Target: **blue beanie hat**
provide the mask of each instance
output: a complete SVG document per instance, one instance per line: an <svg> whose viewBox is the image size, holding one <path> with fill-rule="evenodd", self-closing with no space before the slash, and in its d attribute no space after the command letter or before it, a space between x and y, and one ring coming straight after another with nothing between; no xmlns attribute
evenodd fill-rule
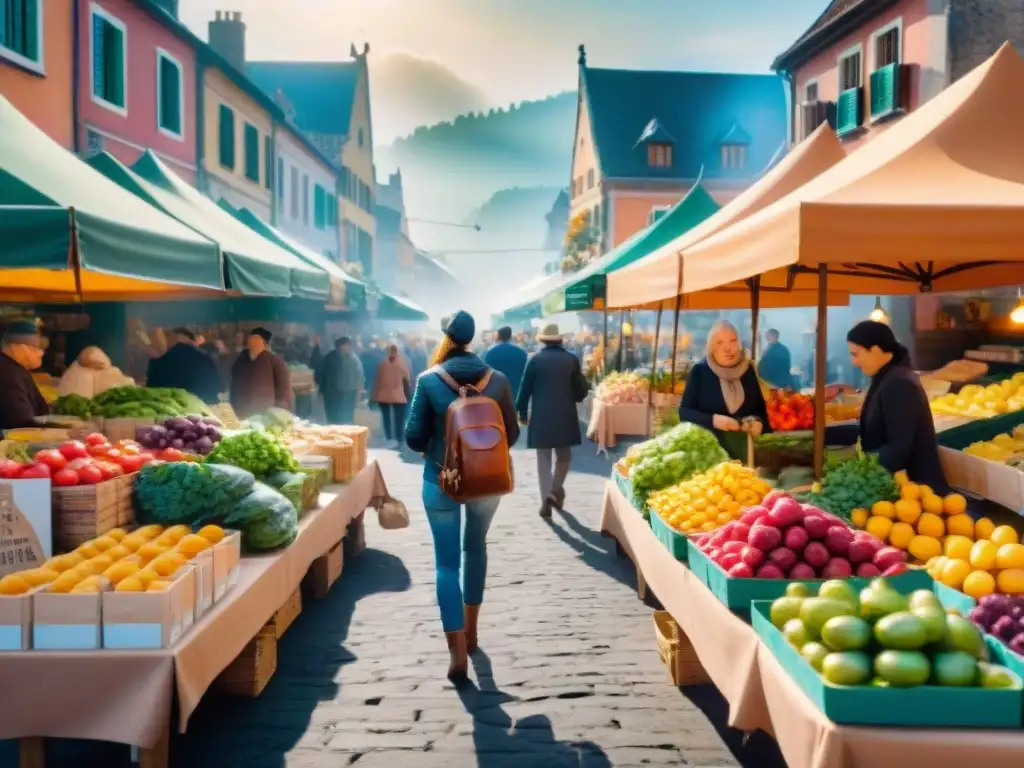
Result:
<svg viewBox="0 0 1024 768"><path fill-rule="evenodd" d="M41 322L36 318L28 318L10 322L6 327L3 338L4 343L14 344L17 343L30 344L39 346L41 338Z"/></svg>
<svg viewBox="0 0 1024 768"><path fill-rule="evenodd" d="M475 334L475 322L472 316L464 310L458 310L450 319L444 328L444 333L456 344L462 346L468 345L472 340Z"/></svg>

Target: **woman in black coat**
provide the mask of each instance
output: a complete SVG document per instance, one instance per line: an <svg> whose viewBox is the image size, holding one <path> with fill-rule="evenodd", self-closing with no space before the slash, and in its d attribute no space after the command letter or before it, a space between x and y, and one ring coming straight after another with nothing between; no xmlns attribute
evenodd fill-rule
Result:
<svg viewBox="0 0 1024 768"><path fill-rule="evenodd" d="M713 431L727 452L734 458L746 460L747 440L740 422L751 418L749 430L755 436L770 430L766 405L755 370L741 344L735 327L723 320L713 326L708 337L706 358L693 366L689 374L679 409L680 421L692 423Z"/></svg>
<svg viewBox="0 0 1024 768"><path fill-rule="evenodd" d="M842 425L828 428L826 438L830 444L853 443L859 437L864 451L878 454L880 464L892 473L903 470L913 482L930 486L938 495L946 494L949 490L939 459L936 433L928 399L918 375L911 367L908 350L898 343L890 327L882 322L862 321L846 334L852 365L872 379L862 406L859 425Z"/></svg>

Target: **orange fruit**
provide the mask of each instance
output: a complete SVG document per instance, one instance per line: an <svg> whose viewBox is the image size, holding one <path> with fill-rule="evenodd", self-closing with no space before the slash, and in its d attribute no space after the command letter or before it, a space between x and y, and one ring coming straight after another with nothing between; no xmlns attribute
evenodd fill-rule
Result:
<svg viewBox="0 0 1024 768"><path fill-rule="evenodd" d="M960 589L965 579L971 572L971 567L968 561L957 559L948 559L938 579L946 586L956 589Z"/></svg>
<svg viewBox="0 0 1024 768"><path fill-rule="evenodd" d="M912 525L917 521L922 512L920 504L916 500L901 499L895 503L895 509L897 518L902 522Z"/></svg>
<svg viewBox="0 0 1024 768"><path fill-rule="evenodd" d="M907 548L908 552L919 561L925 562L931 558L940 556L942 551L942 545L938 538L927 535L917 535L912 538Z"/></svg>
<svg viewBox="0 0 1024 768"><path fill-rule="evenodd" d="M206 525L195 534L206 539L212 544L216 544L225 538L226 532L220 526L214 525Z"/></svg>
<svg viewBox="0 0 1024 768"><path fill-rule="evenodd" d="M893 473L893 478L897 484L901 486L909 483L909 478L905 470L901 470Z"/></svg>
<svg viewBox="0 0 1024 768"><path fill-rule="evenodd" d="M146 540L151 540L162 534L163 528L159 525L151 524L140 527L133 532L134 535Z"/></svg>
<svg viewBox="0 0 1024 768"><path fill-rule="evenodd" d="M852 509L850 516L851 522L856 528L863 529L869 517L869 513L867 509L862 508Z"/></svg>
<svg viewBox="0 0 1024 768"><path fill-rule="evenodd" d="M121 540L120 544L133 552L137 550L148 541L145 537L138 535L136 531L127 535Z"/></svg>
<svg viewBox="0 0 1024 768"><path fill-rule="evenodd" d="M1008 525L1000 525L993 530L989 538L990 541L998 547L1005 544L1018 544L1020 541L1017 531L1012 527Z"/></svg>
<svg viewBox="0 0 1024 768"><path fill-rule="evenodd" d="M98 549L103 552L118 544L117 540L106 535L103 535L93 540L92 544Z"/></svg>
<svg viewBox="0 0 1024 768"><path fill-rule="evenodd" d="M916 534L913 528L910 524L903 522L898 522L893 525L889 535L889 542L893 547L905 551Z"/></svg>
<svg viewBox="0 0 1024 768"><path fill-rule="evenodd" d="M122 528L115 528L104 534L118 542L119 542L125 537L126 531Z"/></svg>
<svg viewBox="0 0 1024 768"><path fill-rule="evenodd" d="M190 526L180 524L167 528L160 536L161 542L167 544L175 545L185 536L191 533Z"/></svg>
<svg viewBox="0 0 1024 768"><path fill-rule="evenodd" d="M882 516L873 516L868 519L864 529L874 537L882 541L887 541L893 526L893 521L889 518Z"/></svg>
<svg viewBox="0 0 1024 768"><path fill-rule="evenodd" d="M989 570L995 567L998 548L993 542L981 540L975 543L972 547L969 560L971 566L977 570Z"/></svg>
<svg viewBox="0 0 1024 768"><path fill-rule="evenodd" d="M45 563L43 567L57 572L62 573L73 568L81 562L80 556L71 554L66 554L53 557Z"/></svg>
<svg viewBox="0 0 1024 768"><path fill-rule="evenodd" d="M945 526L941 517L934 513L924 512L917 521L917 532L922 535L932 537L939 539L945 535Z"/></svg>
<svg viewBox="0 0 1024 768"><path fill-rule="evenodd" d="M142 592L147 589L141 580L134 576L128 576L120 581L115 587L115 591L126 592Z"/></svg>
<svg viewBox="0 0 1024 768"><path fill-rule="evenodd" d="M126 577L134 575L139 569L138 564L121 561L110 566L102 575L115 586Z"/></svg>
<svg viewBox="0 0 1024 768"><path fill-rule="evenodd" d="M896 519L896 510L894 504L889 501L877 501L872 505L871 512L871 516L878 516L892 519Z"/></svg>
<svg viewBox="0 0 1024 768"><path fill-rule="evenodd" d="M944 545L944 553L947 557L957 559L968 560L973 543L971 539L961 535L948 535L945 540Z"/></svg>
<svg viewBox="0 0 1024 768"><path fill-rule="evenodd" d="M950 515L960 515L966 512L967 505L965 497L957 493L951 493L944 498L943 505L945 514Z"/></svg>
<svg viewBox="0 0 1024 768"><path fill-rule="evenodd" d="M921 496L921 487L915 483L911 482L906 482L900 488L900 495L902 500L917 501Z"/></svg>
<svg viewBox="0 0 1024 768"><path fill-rule="evenodd" d="M924 512L933 514L934 515L942 515L944 510L944 504L942 498L934 494L922 495L921 501L921 505Z"/></svg>
<svg viewBox="0 0 1024 768"><path fill-rule="evenodd" d="M51 583L61 574L57 571L44 567L22 571L17 574L31 587L36 587Z"/></svg>
<svg viewBox="0 0 1024 768"><path fill-rule="evenodd" d="M172 553L168 552L156 558L150 562L148 569L152 570L162 577L170 577L181 567L181 563L171 557Z"/></svg>
<svg viewBox="0 0 1024 768"><path fill-rule="evenodd" d="M945 526L948 534L953 535L957 535L971 540L975 540L975 523L969 515L965 514L958 514L946 518Z"/></svg>
<svg viewBox="0 0 1024 768"><path fill-rule="evenodd" d="M0 595L5 596L15 596L27 593L32 587L19 573L4 575L0 580Z"/></svg>
<svg viewBox="0 0 1024 768"><path fill-rule="evenodd" d="M133 577L140 580L143 584L148 586L151 582L162 578L159 574L148 568L141 568L132 574Z"/></svg>
<svg viewBox="0 0 1024 768"><path fill-rule="evenodd" d="M104 555L112 558L115 562L131 555L133 552L119 543L104 552Z"/></svg>
<svg viewBox="0 0 1024 768"><path fill-rule="evenodd" d="M101 584L97 581L92 581L86 580L76 585L70 590L70 594L98 594L101 590Z"/></svg>
<svg viewBox="0 0 1024 768"><path fill-rule="evenodd" d="M194 534L188 534L179 541L176 550L190 559L194 557L212 546L210 542L204 537ZM701 524L713 515L708 512ZM717 517L719 513L716 511L713 517Z"/></svg>
<svg viewBox="0 0 1024 768"><path fill-rule="evenodd" d="M1008 568L999 572L996 580L999 593L1015 595L1024 593L1024 569L1016 568Z"/></svg>
<svg viewBox="0 0 1024 768"><path fill-rule="evenodd" d="M145 561L152 560L167 551L168 547L156 541L149 541L139 547L136 554Z"/></svg>
<svg viewBox="0 0 1024 768"><path fill-rule="evenodd" d="M101 574L115 562L106 555L98 555L80 566L86 569L90 575L97 575Z"/></svg>
<svg viewBox="0 0 1024 768"><path fill-rule="evenodd" d="M986 571L982 570L975 570L968 575L964 580L962 587L964 594L977 599L993 593L996 588L996 582L994 577Z"/></svg>
<svg viewBox="0 0 1024 768"><path fill-rule="evenodd" d="M170 586L172 582L161 580L156 580L149 582L146 591L152 592L161 591L166 591Z"/></svg>
<svg viewBox="0 0 1024 768"><path fill-rule="evenodd" d="M931 559L926 567L926 570L933 579L939 580L945 566L949 559L945 556L939 556Z"/></svg>
<svg viewBox="0 0 1024 768"><path fill-rule="evenodd" d="M1018 544L1005 544L997 548L996 567L1000 569L1024 569L1024 545Z"/></svg>
<svg viewBox="0 0 1024 768"><path fill-rule="evenodd" d="M78 547L75 552L80 555L86 560L93 558L99 555L101 551L94 543L90 541Z"/></svg>
<svg viewBox="0 0 1024 768"><path fill-rule="evenodd" d="M974 524L974 537L977 541L983 539L988 540L995 528L995 524L988 517L977 519Z"/></svg>

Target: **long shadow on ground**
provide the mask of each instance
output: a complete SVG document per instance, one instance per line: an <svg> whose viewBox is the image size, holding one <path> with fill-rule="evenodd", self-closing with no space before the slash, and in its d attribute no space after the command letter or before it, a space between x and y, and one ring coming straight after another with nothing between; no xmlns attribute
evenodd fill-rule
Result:
<svg viewBox="0 0 1024 768"><path fill-rule="evenodd" d="M311 714L321 701L334 699L338 693L337 672L341 666L355 662L356 656L344 647L357 602L379 592L401 592L411 588L411 577L401 559L388 553L370 549L346 561L343 576L323 601L304 600L302 612L279 643L277 670L268 686L257 699L225 698L207 695L190 719L188 733L172 738L171 768L285 768L287 753L308 733ZM62 768L127 768L131 766L129 749L123 745L62 740L47 740L47 765ZM15 768L19 765L16 742L0 742L0 768Z"/></svg>
<svg viewBox="0 0 1024 768"><path fill-rule="evenodd" d="M636 575L627 558L616 558L616 543L614 539L605 537L581 523L573 514L566 510L555 511L551 518L546 518L545 522L562 542L575 551L583 562L593 569L635 590L637 586ZM559 516L564 523L564 527L558 524Z"/></svg>

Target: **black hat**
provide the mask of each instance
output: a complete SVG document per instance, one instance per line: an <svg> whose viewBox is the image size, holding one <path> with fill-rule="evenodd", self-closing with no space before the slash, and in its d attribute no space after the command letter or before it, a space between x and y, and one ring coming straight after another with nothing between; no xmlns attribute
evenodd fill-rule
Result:
<svg viewBox="0 0 1024 768"><path fill-rule="evenodd" d="M258 327L251 330L248 335L253 335L261 337L265 341L263 342L269 343L274 335L270 331L262 327Z"/></svg>
<svg viewBox="0 0 1024 768"><path fill-rule="evenodd" d="M443 329L445 334L456 344L462 346L469 344L472 340L475 334L475 322L472 316L464 310L459 310L452 316Z"/></svg>

